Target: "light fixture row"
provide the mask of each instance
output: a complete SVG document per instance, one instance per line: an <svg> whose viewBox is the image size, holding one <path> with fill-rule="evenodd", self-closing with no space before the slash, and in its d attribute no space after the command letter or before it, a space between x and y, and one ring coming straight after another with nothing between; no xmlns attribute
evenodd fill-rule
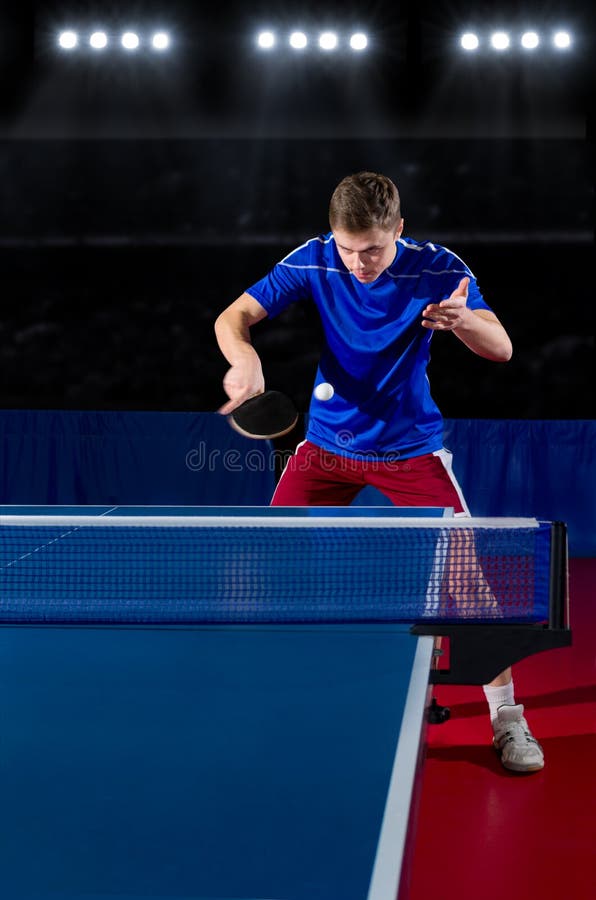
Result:
<svg viewBox="0 0 596 900"><path fill-rule="evenodd" d="M58 36L58 45L63 50L75 50L85 43L94 50L102 50L114 45L119 45L127 51L134 51L144 46L149 46L153 49L159 51L167 50L170 45L170 36L165 32L157 32L148 37L142 38L137 32L127 31L119 35L109 34L101 29L84 36L73 30L64 30Z"/></svg>
<svg viewBox="0 0 596 900"><path fill-rule="evenodd" d="M86 44L94 50L102 50L111 45L118 44L126 50L136 50L144 45L160 51L168 49L171 43L169 35L165 32L158 32L149 37L142 39L140 35L132 31L125 32L120 35L110 35L101 29L84 36L73 30L66 30L59 33L57 41L62 50L74 50ZM344 44L357 52L365 50L369 43L367 35L361 32L353 33L342 41L336 32L326 31L314 37L300 31L294 31L287 36L285 43L295 50L303 50L315 43L321 50L332 51L340 48ZM281 43L276 33L272 31L261 31L256 38L256 45L263 50L271 50Z"/></svg>
<svg viewBox="0 0 596 900"><path fill-rule="evenodd" d="M359 52L366 50L369 45L368 36L362 32L356 32L341 38L335 31L324 31L316 35L310 35L302 31L295 30L281 38L272 30L263 30L256 35L255 42L260 50L271 51L283 44L297 51L302 51L313 45L324 51L330 52L348 46L352 51ZM156 51L165 51L171 46L171 40L169 34L163 30L144 37L133 31L127 31L117 35L98 30L83 36L73 30L66 30L59 33L57 43L62 50L74 50L86 44L92 49L99 51L118 44L125 50L134 51L147 46ZM475 32L469 31L460 36L459 42L462 49L469 52L475 51L488 43L493 50L500 51L510 50L515 44L525 50L535 50L543 44L544 40L538 32L531 30L526 31L512 38L508 31L502 30L483 37ZM573 44L571 33L561 30L551 34L550 44L558 50L568 50Z"/></svg>
<svg viewBox="0 0 596 900"><path fill-rule="evenodd" d="M304 50L313 44L323 51L332 51L347 45L353 51L360 52L366 49L369 44L368 36L362 32L356 32L342 39L335 31L324 31L314 36L298 30L292 32L280 39L276 32L268 30L263 30L256 35L256 44L262 50L272 50L281 45L288 45L296 51Z"/></svg>
<svg viewBox="0 0 596 900"><path fill-rule="evenodd" d="M460 36L460 45L465 51L472 52L477 50L484 44L488 44L494 50L503 52L510 49L517 45L524 50L535 50L544 44L545 40L537 31L531 30L524 31L513 38L509 32L504 30L493 31L490 35L482 37L476 32L466 32ZM550 37L550 45L559 50L568 50L572 45L572 37L569 32L561 30L553 33Z"/></svg>

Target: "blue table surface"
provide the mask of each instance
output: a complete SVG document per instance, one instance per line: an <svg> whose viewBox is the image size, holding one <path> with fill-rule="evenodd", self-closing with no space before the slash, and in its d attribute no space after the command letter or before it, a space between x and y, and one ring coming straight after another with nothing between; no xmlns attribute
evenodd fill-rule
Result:
<svg viewBox="0 0 596 900"><path fill-rule="evenodd" d="M406 695L419 642L405 626L204 626L177 629L0 627L0 894L12 900L114 900L191 900L245 898L274 900L367 900L388 788L406 704Z"/></svg>
<svg viewBox="0 0 596 900"><path fill-rule="evenodd" d="M361 517L389 518L402 517L442 517L453 514L449 508L422 507L299 507L241 506L129 506L77 505L73 506L55 505L0 505L0 521L2 515L51 515L73 516L84 515L101 517L106 516L217 516L226 515L242 517L261 516L272 518L287 516L301 518L341 516L346 518Z"/></svg>

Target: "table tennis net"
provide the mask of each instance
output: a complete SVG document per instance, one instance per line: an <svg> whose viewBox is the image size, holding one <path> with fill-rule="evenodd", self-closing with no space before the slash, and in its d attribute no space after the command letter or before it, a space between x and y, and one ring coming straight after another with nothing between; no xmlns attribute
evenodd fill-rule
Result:
<svg viewBox="0 0 596 900"><path fill-rule="evenodd" d="M0 623L172 624L231 623L418 622L428 620L479 622L538 622L548 620L551 523L494 526L481 524L485 520L465 520L472 524L416 523L341 524L293 522L291 528L277 522L208 522L158 523L152 518L142 523L73 523L0 524Z"/></svg>

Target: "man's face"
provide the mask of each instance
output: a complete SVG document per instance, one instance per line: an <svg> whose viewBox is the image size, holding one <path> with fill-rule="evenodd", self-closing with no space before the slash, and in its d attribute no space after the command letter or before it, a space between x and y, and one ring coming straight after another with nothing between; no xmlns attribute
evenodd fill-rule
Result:
<svg viewBox="0 0 596 900"><path fill-rule="evenodd" d="M350 232L335 228L333 232L338 252L344 264L358 281L364 284L373 282L390 266L396 256L396 249L395 242L402 232L403 228L403 219L401 219L395 231L386 231L378 227L361 232Z"/></svg>

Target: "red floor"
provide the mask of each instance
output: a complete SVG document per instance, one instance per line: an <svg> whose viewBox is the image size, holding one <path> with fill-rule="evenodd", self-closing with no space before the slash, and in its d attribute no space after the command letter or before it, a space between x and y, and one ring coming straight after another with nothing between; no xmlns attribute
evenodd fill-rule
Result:
<svg viewBox="0 0 596 900"><path fill-rule="evenodd" d="M434 690L438 702L451 708L451 718L446 724L430 726L408 900L596 900L596 584L596 559L573 559L570 564L570 622L573 635L573 646L533 655L514 666L516 701L524 703L530 727L545 749L546 766L540 773L524 776L507 772L490 746L492 732L481 687L440 686Z"/></svg>

